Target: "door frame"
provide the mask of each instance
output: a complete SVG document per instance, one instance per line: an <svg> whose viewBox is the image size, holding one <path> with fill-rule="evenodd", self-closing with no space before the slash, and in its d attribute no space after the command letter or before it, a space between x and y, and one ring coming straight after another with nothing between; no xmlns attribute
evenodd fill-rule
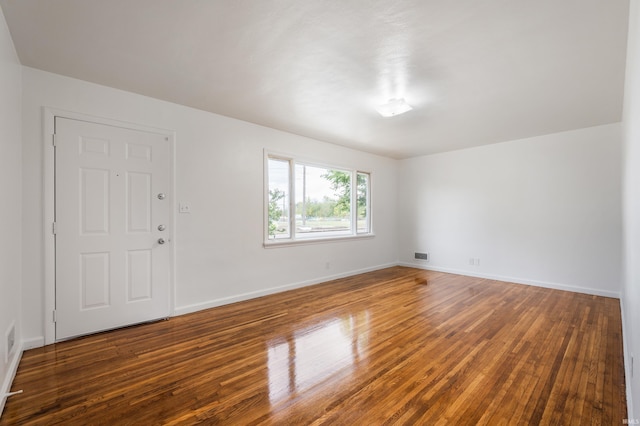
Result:
<svg viewBox="0 0 640 426"><path fill-rule="evenodd" d="M48 345L56 342L54 315L56 294L55 287L55 237L53 233L53 226L55 215L55 161L53 141L53 137L55 130L55 118L58 117L94 123L159 134L168 138L170 159L169 182L169 191L173 194L171 198L169 223L173 230L173 242L170 246L169 299L169 315L173 316L175 312L175 281L176 233L176 209L177 203L175 175L175 147L176 131L142 125L49 107L42 107L43 124L42 129L43 157L43 229L44 291L43 316L44 344Z"/></svg>

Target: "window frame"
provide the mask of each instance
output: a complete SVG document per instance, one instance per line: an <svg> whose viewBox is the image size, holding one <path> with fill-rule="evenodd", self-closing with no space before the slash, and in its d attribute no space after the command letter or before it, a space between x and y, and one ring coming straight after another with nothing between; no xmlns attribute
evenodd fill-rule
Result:
<svg viewBox="0 0 640 426"><path fill-rule="evenodd" d="M354 233L357 235L368 235L373 233L372 229L371 212L371 173L358 170L354 170L355 182L355 190L352 190L352 198L355 197L355 199L352 199L352 207L356 206L353 213L355 226ZM357 178L359 174L367 175L366 197L366 207L367 211L366 220L367 225L366 228L367 230L363 232L358 232L358 214L357 207L358 209L357 201L358 197ZM353 176L352 179L353 182Z"/></svg>
<svg viewBox="0 0 640 426"><path fill-rule="evenodd" d="M371 198L372 173L358 168L340 166L335 164L331 165L291 155L264 150L263 183L263 247L277 247L295 245L313 244L336 241L369 238L374 237L372 217ZM301 238L296 238L296 216L295 212L296 202L295 193L296 189L295 180L296 164L312 167L325 168L331 170L337 170L351 173L351 188L350 192L351 204L350 218L351 222L351 229L350 233L342 235L321 236L313 237L306 236ZM288 217L289 227L289 237L279 239L269 238L269 160L288 161L288 184L289 198L288 203L289 213ZM367 214L366 218L367 224L367 232L358 232L357 196L358 198L357 179L359 174L367 175L368 181L366 198Z"/></svg>

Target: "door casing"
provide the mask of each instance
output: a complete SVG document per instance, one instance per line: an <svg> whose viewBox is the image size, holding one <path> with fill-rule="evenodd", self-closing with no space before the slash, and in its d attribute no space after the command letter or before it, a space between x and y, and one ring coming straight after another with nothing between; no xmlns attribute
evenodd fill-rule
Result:
<svg viewBox="0 0 640 426"><path fill-rule="evenodd" d="M175 131L93 116L85 114L47 107L42 107L43 123L42 129L43 153L43 232L44 284L43 341L38 338L25 342L25 349L56 343L54 316L55 304L55 238L53 232L53 224L55 216L55 159L53 141L53 135L55 131L55 117L59 117L85 121L142 131L160 133L167 137L170 145L170 163L169 178L170 192L175 195L171 199L171 210L170 225L174 231L173 243L169 246L170 252L170 297L169 304L171 317L175 313L175 286L176 218L175 214L177 203L175 179Z"/></svg>

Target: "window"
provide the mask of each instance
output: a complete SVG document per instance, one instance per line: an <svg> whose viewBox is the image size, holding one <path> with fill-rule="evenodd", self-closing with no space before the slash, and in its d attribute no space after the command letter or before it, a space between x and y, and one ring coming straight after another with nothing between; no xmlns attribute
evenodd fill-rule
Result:
<svg viewBox="0 0 640 426"><path fill-rule="evenodd" d="M269 182L268 189L268 232L269 238L290 238L291 234L290 229L289 211L290 211L290 162L287 160L275 159L269 158L268 163Z"/></svg>
<svg viewBox="0 0 640 426"><path fill-rule="evenodd" d="M356 176L357 194L356 202L357 210L357 233L370 233L369 206L369 174L367 173L357 172Z"/></svg>
<svg viewBox="0 0 640 426"><path fill-rule="evenodd" d="M266 168L267 189L265 206L266 226L266 243L302 241L363 235L371 233L370 204L370 173L335 167L320 166L302 162L289 158L267 155Z"/></svg>

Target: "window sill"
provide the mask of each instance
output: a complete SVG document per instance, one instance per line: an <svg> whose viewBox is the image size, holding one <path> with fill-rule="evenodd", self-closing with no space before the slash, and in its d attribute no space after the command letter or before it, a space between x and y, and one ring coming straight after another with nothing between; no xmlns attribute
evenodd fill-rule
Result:
<svg viewBox="0 0 640 426"><path fill-rule="evenodd" d="M287 240L277 240L267 241L263 243L264 248L274 248L295 246L302 245L311 245L321 243L327 243L368 239L375 237L375 234L369 233L370 234L351 235L309 239Z"/></svg>

